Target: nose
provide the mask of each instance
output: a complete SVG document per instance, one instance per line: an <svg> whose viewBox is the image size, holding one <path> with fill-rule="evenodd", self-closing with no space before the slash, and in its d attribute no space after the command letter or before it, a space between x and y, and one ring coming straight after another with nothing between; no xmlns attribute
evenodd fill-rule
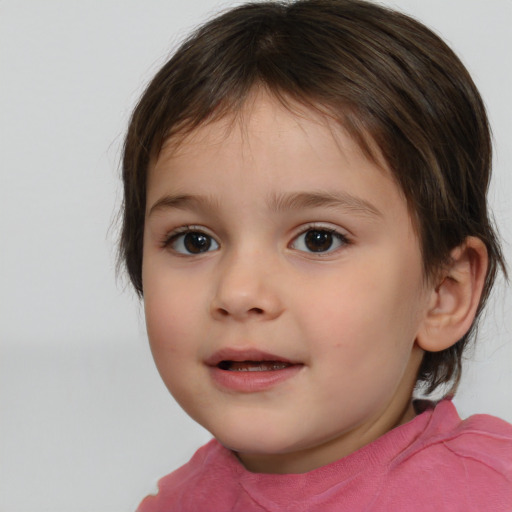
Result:
<svg viewBox="0 0 512 512"><path fill-rule="evenodd" d="M211 308L213 317L217 319L232 319L240 321L259 320L272 320L280 316L283 310L283 305L278 291L277 272L274 265L260 253L254 252L250 254L243 254L239 253L225 260L222 264L221 268L217 267L216 272L216 283L215 294L212 301Z"/></svg>

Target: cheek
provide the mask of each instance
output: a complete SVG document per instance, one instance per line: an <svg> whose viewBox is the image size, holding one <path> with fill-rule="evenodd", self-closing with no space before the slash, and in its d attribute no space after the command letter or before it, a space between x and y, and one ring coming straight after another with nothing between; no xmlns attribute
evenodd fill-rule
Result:
<svg viewBox="0 0 512 512"><path fill-rule="evenodd" d="M197 346L191 341L195 338L192 333L194 324L188 305L189 301L183 299L183 294L175 293L165 286L149 287L145 291L144 301L146 324L150 348L158 371L167 388L176 399L185 406L188 393L187 388L182 385L190 380L186 377L190 374L190 367L197 359Z"/></svg>
<svg viewBox="0 0 512 512"><path fill-rule="evenodd" d="M390 354L408 354L416 334L418 315L418 276L401 272L400 265L384 270L377 270L383 267L373 262L362 262L361 266L352 270L348 276L327 281L305 295L310 297L308 309L302 311L299 317L308 319L308 330L324 351L332 352L333 357L338 352L343 353L343 357L352 363L360 365L366 361L369 365L383 358L390 358Z"/></svg>
<svg viewBox="0 0 512 512"><path fill-rule="evenodd" d="M197 314L198 305L197 294L190 283L183 283L178 280L170 278L163 273L159 273L156 268L144 273L144 305L147 331L151 347L155 356L163 352L171 352L176 353L182 350L186 345L185 340L195 324L194 319Z"/></svg>

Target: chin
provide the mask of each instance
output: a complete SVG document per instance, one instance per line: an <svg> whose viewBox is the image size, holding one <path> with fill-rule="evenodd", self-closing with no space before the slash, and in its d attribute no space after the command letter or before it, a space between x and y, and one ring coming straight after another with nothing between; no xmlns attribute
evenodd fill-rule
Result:
<svg viewBox="0 0 512 512"><path fill-rule="evenodd" d="M245 427L233 428L226 428L225 424L217 432L210 430L213 436L225 447L237 453L259 455L276 455L288 453L297 449L296 444L289 442L293 439L290 435L286 435L286 429L280 429L281 433L273 436L270 428L249 428Z"/></svg>
<svg viewBox="0 0 512 512"><path fill-rule="evenodd" d="M250 439L232 439L228 439L226 436L216 437L223 445L232 450L237 452L258 455L285 455L311 449L322 444L322 440L311 440L300 438L295 439L292 435L284 436L278 436L272 437L264 434L258 438L254 437Z"/></svg>

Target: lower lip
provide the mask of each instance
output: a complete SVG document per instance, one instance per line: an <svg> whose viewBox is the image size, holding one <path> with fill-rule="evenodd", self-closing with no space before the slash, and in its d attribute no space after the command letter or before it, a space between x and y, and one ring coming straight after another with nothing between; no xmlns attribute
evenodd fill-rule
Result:
<svg viewBox="0 0 512 512"><path fill-rule="evenodd" d="M279 370L261 371L236 371L222 370L217 367L210 367L210 371L212 378L216 384L222 388L234 391L249 393L264 391L269 389L295 376L303 367L303 365L293 365Z"/></svg>

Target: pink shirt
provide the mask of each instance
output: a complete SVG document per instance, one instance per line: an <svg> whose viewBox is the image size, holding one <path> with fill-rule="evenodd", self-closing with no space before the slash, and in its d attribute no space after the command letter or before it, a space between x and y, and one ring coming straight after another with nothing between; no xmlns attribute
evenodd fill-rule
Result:
<svg viewBox="0 0 512 512"><path fill-rule="evenodd" d="M446 400L424 412L408 423L394 429L372 443L336 462L303 474L276 475L252 473L246 470L232 453L214 440L199 449L190 461L176 471L160 480L158 495L145 497L137 512L224 512L229 511L252 512L301 512L360 512L398 512L403 511L430 512L512 512L512 425L488 415L476 415L462 422L450 400Z"/></svg>

